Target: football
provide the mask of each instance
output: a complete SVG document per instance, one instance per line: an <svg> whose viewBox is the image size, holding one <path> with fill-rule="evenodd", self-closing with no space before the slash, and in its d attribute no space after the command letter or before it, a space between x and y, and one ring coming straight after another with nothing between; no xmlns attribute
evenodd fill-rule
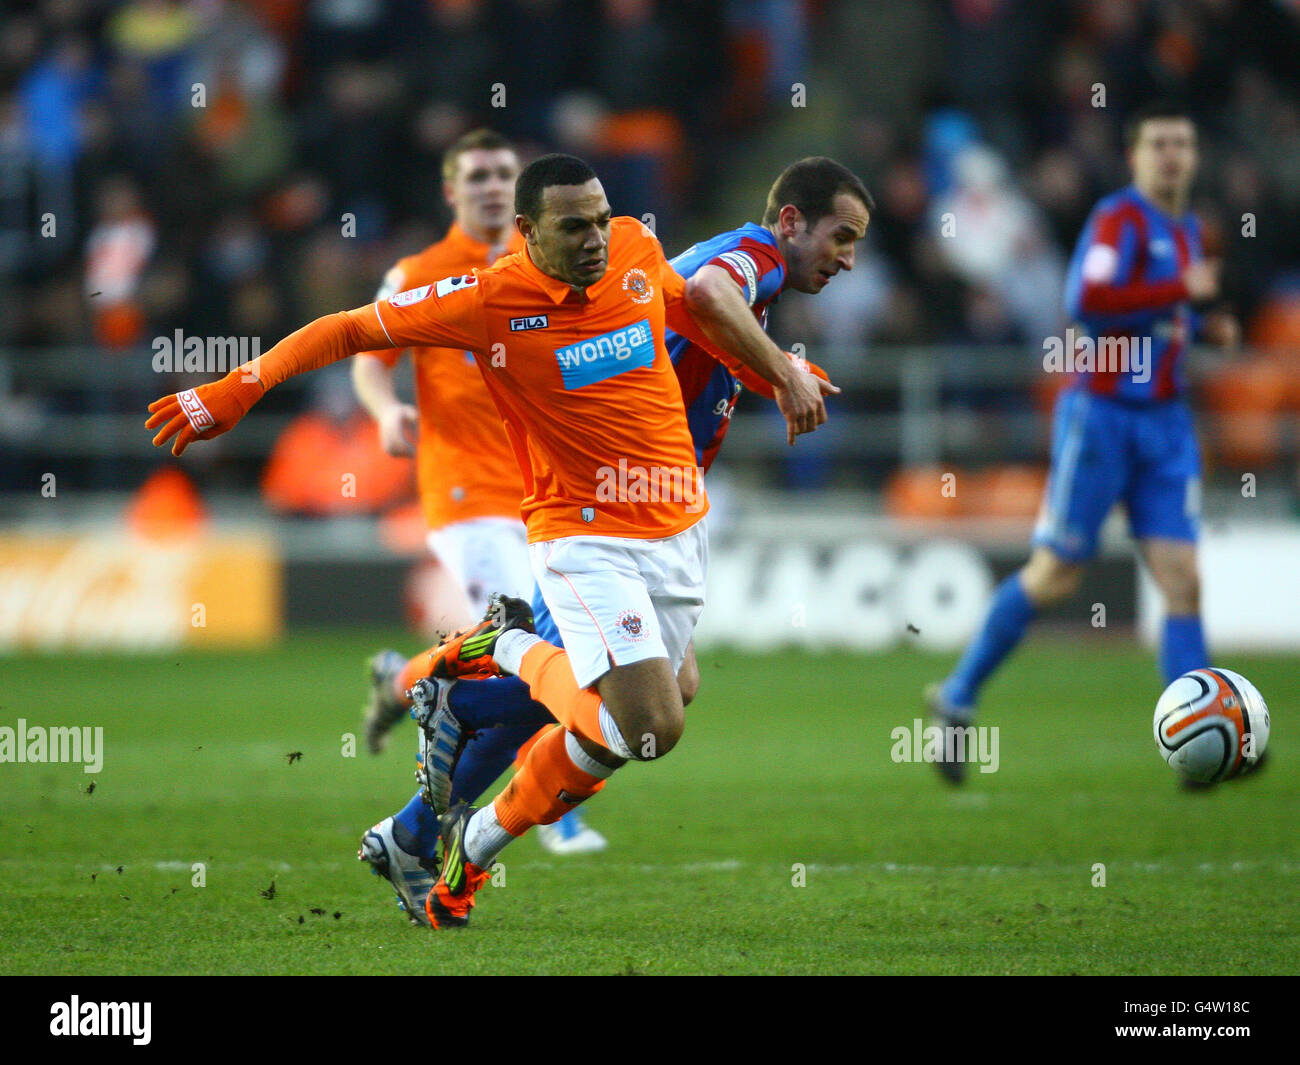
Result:
<svg viewBox="0 0 1300 1065"><path fill-rule="evenodd" d="M1156 704L1153 727L1156 744L1165 761L1185 778L1204 783L1214 783L1231 778L1253 767L1264 754L1270 731L1269 711L1261 694L1249 680L1231 670L1206 667L1183 674L1167 687Z"/></svg>

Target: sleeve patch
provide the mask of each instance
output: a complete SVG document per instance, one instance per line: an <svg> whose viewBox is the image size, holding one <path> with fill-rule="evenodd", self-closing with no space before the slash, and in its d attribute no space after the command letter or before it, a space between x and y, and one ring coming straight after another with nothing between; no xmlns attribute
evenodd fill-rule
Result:
<svg viewBox="0 0 1300 1065"><path fill-rule="evenodd" d="M397 293L388 297L388 302L395 307L405 307L420 302L429 296L432 286L427 285Z"/></svg>
<svg viewBox="0 0 1300 1065"><path fill-rule="evenodd" d="M436 295L441 299L453 292L474 287L479 283L476 275L469 274L446 278L437 282L435 288Z"/></svg>
<svg viewBox="0 0 1300 1065"><path fill-rule="evenodd" d="M728 265L744 279L747 289L749 306L753 306L756 300L758 287L758 268L753 258L745 252L732 250L718 255L717 260Z"/></svg>
<svg viewBox="0 0 1300 1065"><path fill-rule="evenodd" d="M1087 250L1082 263L1082 277L1087 282L1095 284L1105 284L1113 281L1117 273L1120 259L1119 252L1108 244L1094 244Z"/></svg>

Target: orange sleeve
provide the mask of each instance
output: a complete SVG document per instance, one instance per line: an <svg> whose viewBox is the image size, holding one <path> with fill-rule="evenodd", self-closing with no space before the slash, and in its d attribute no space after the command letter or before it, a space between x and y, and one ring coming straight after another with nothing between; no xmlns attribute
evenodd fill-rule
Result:
<svg viewBox="0 0 1300 1065"><path fill-rule="evenodd" d="M375 297L377 302L385 300L407 288L407 272L403 265L407 260L401 260L387 272ZM378 359L391 369L400 361L405 349L399 348L389 348L359 353Z"/></svg>
<svg viewBox="0 0 1300 1065"><path fill-rule="evenodd" d="M266 391L290 377L322 367L362 351L418 345L449 347L476 350L483 346L485 335L476 278L472 284L464 284L465 291L451 292L448 300L436 296L432 285L402 293L368 306L324 316L295 331L241 370L255 375Z"/></svg>
<svg viewBox="0 0 1300 1065"><path fill-rule="evenodd" d="M295 331L241 369L245 376L253 375L267 391L292 376L320 368L361 351L371 350L384 344L385 336L372 306L324 316Z"/></svg>
<svg viewBox="0 0 1300 1065"><path fill-rule="evenodd" d="M390 347L403 348L410 346L441 347L481 352L487 344L483 294L477 274L466 274L445 278L432 284L401 292L372 304L371 308Z"/></svg>

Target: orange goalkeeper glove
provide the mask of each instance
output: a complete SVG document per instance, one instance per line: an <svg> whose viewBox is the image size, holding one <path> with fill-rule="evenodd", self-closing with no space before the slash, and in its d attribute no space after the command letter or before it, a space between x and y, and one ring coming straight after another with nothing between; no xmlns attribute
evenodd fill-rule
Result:
<svg viewBox="0 0 1300 1065"><path fill-rule="evenodd" d="M238 367L220 380L158 399L149 405L150 417L144 425L148 429L160 428L153 440L154 446L162 446L175 435L172 454L179 457L189 444L198 439L210 439L229 431L262 396L265 390L260 380L243 367Z"/></svg>

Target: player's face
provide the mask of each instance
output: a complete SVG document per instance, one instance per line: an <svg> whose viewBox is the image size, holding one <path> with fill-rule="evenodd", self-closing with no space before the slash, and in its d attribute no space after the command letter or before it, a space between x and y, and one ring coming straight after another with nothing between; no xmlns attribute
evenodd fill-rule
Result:
<svg viewBox="0 0 1300 1065"><path fill-rule="evenodd" d="M515 183L520 169L517 155L510 149L471 149L460 154L456 161L456 172L453 180L444 186L446 198L461 226L477 236L499 231L508 226L513 216L513 199Z"/></svg>
<svg viewBox="0 0 1300 1065"><path fill-rule="evenodd" d="M1137 140L1130 152L1130 162L1135 183L1139 188L1163 198L1184 198L1189 190L1197 168L1198 158L1195 127L1189 119L1177 118L1149 119L1141 124Z"/></svg>
<svg viewBox="0 0 1300 1065"><path fill-rule="evenodd" d="M869 221L869 213L862 202L850 194L840 193L834 198L832 211L810 228L795 208L789 220L783 215L782 227L787 236L784 249L787 266L786 286L801 292L817 294L839 270L851 270L855 260L855 243L863 238Z"/></svg>
<svg viewBox="0 0 1300 1065"><path fill-rule="evenodd" d="M515 220L525 238L533 262L547 274L582 290L600 280L607 268L611 210L602 186L596 178L582 185L556 185L543 189L541 210L535 220L519 214Z"/></svg>

